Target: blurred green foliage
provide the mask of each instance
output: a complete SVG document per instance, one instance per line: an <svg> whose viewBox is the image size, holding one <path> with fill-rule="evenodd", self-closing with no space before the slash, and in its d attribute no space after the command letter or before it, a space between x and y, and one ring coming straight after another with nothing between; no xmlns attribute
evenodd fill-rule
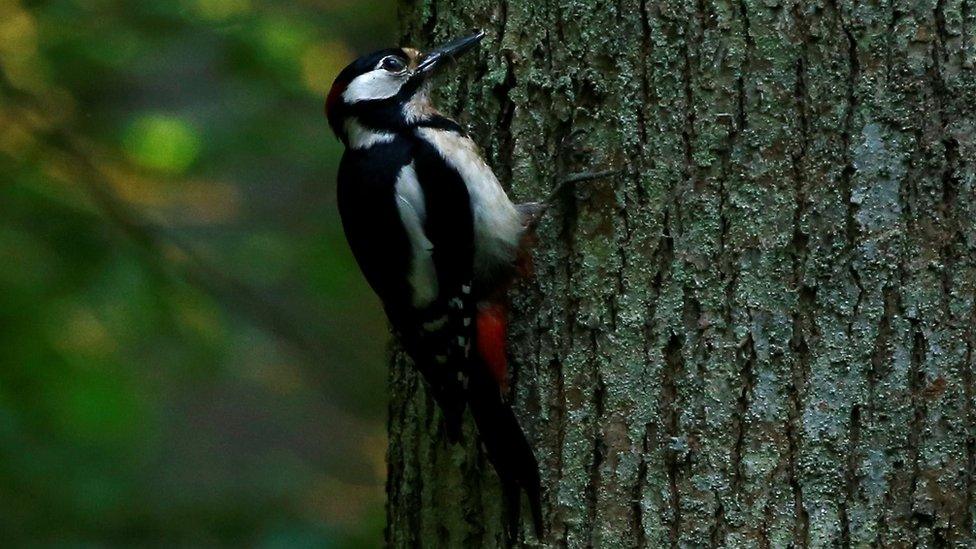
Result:
<svg viewBox="0 0 976 549"><path fill-rule="evenodd" d="M389 0L179 0L159 2L116 0L0 0L0 545L244 545L262 547L379 546L382 529L386 329L380 309L362 281L343 240L334 205L334 175L340 152L322 117L322 99L333 77L357 52L392 44L394 8Z"/></svg>

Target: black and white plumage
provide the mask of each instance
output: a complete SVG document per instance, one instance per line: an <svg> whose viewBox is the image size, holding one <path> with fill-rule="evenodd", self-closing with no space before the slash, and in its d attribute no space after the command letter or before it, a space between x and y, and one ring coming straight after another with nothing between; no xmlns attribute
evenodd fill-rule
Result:
<svg viewBox="0 0 976 549"><path fill-rule="evenodd" d="M386 49L356 60L338 75L326 102L329 123L346 148L338 173L338 205L347 239L365 278L381 299L395 333L425 380L445 419L446 436L453 442L460 439L462 414L467 406L472 411L484 450L500 476L511 514L517 518L521 488L527 492L537 533L541 532L540 483L536 459L505 397L505 305L498 299L515 273L515 264L525 227L519 209L511 202L476 146L457 123L436 111L429 100L430 77L438 67L477 44L484 35L480 32L424 54L409 48Z"/></svg>

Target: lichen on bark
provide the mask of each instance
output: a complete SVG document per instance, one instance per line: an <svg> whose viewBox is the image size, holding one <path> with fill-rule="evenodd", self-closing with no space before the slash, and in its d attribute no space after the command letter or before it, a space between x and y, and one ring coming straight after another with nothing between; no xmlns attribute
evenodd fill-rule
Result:
<svg viewBox="0 0 976 549"><path fill-rule="evenodd" d="M422 47L476 28L487 28L490 37L437 86L438 105L464 123L516 200L538 199L569 173L617 169L621 175L580 185L563 199L540 227L534 278L513 291L514 403L541 462L548 533L543 546L655 547L670 545L732 547L974 545L976 438L973 368L976 356L976 7L971 0L861 2L749 0L683 2L551 0L402 0L403 42ZM494 474L475 448L473 426L467 425L466 445L450 447L441 439L439 417L416 376L396 360L391 377L388 542L391 546L503 546L502 500ZM526 528L517 543L540 544Z"/></svg>

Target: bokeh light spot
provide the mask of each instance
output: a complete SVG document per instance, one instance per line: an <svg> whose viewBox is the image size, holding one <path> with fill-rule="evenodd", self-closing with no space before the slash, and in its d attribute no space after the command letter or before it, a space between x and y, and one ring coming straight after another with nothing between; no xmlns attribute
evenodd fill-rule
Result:
<svg viewBox="0 0 976 549"><path fill-rule="evenodd" d="M0 2L0 67L10 81L19 87L33 91L43 89L44 82L43 73L43 62L37 55L38 46L37 41L38 35L36 22L33 16L22 8L15 2Z"/></svg>
<svg viewBox="0 0 976 549"><path fill-rule="evenodd" d="M259 49L264 60L277 69L293 70L297 61L300 57L306 46L313 38L313 30L307 25L299 21L283 18L273 18L261 22L257 30L256 45Z"/></svg>
<svg viewBox="0 0 976 549"><path fill-rule="evenodd" d="M315 43L307 47L301 58L303 81L307 89L318 95L324 95L339 71L352 60L353 56L350 50L344 43L337 41Z"/></svg>
<svg viewBox="0 0 976 549"><path fill-rule="evenodd" d="M196 0L195 7L197 12L202 18L210 20L218 21L245 14L251 10L251 5L250 0Z"/></svg>
<svg viewBox="0 0 976 549"><path fill-rule="evenodd" d="M153 114L139 117L130 126L124 136L123 147L130 159L142 167L173 175L183 174L199 156L201 148L201 139L196 129L184 120L166 115Z"/></svg>

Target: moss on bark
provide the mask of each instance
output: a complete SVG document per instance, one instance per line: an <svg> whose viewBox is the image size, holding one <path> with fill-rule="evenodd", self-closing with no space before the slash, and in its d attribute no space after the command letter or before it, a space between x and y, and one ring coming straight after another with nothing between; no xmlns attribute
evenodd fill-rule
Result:
<svg viewBox="0 0 976 549"><path fill-rule="evenodd" d="M464 59L439 90L439 105L466 125L516 199L544 197L555 181L569 173L621 169L627 174L581 185L541 224L535 278L514 291L513 353L516 407L541 461L549 535L543 546L657 547L666 545L783 546L974 544L976 286L976 7L971 0L856 2L564 0L402 1L403 43L425 46L479 27L491 32L480 49ZM391 374L388 539L390 546L502 546L501 498L493 472L474 449L472 426L464 447L448 447L439 436L439 419L416 376L398 365ZM519 543L537 544L528 529Z"/></svg>

